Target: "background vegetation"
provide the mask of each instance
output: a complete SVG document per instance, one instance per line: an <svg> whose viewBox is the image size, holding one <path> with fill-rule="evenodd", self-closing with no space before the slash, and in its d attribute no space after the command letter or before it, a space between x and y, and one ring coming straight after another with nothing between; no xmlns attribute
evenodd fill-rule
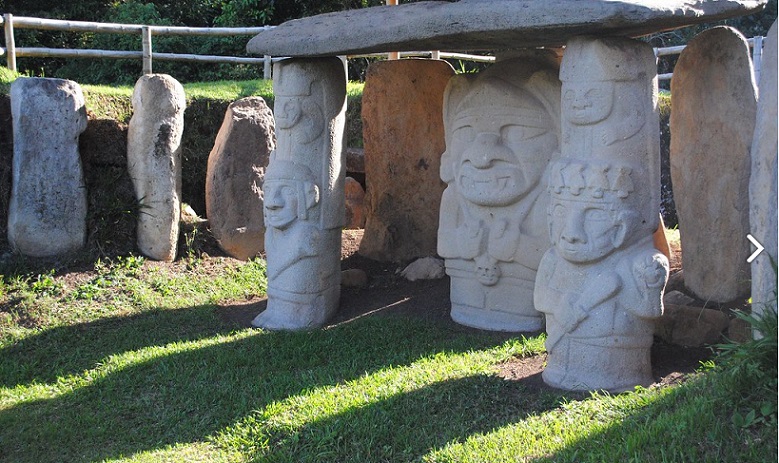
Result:
<svg viewBox="0 0 779 463"><path fill-rule="evenodd" d="M0 13L47 18L122 23L200 27L228 26L232 27L274 25L293 19L328 12L381 5L384 0L93 0L67 2L48 0L0 0ZM28 75L69 78L83 84L132 84L141 73L141 60L91 59L22 58L18 62L20 71ZM35 47L141 50L141 37L133 35L105 34L86 34L18 29L16 33L18 46ZM225 80L248 80L261 78L262 66L158 61L155 65L155 72L170 74L182 82ZM154 39L154 50L160 52L244 56L248 36L224 37L189 37L161 36ZM737 28L746 36L764 35L777 16L777 0L769 0L767 8L762 13L721 22ZM668 46L684 44L703 29L714 24L706 24L654 35L647 39L655 46ZM355 80L361 80L370 59L350 60L350 76ZM661 59L660 73L670 72L675 61L673 57ZM479 68L470 62L462 66L468 70ZM410 3L417 0L401 0L400 3Z"/></svg>

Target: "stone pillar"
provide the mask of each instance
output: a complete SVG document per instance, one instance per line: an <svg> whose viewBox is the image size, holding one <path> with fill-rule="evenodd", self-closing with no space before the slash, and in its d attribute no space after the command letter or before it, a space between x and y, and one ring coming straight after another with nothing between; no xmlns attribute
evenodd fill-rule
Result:
<svg viewBox="0 0 779 463"><path fill-rule="evenodd" d="M368 69L362 103L366 182L365 213L366 219L364 235L358 253L371 259L387 262L401 262L435 254L440 200L445 186L438 177L441 155L445 148L442 109L443 94L448 81L454 74L452 67L444 61L406 59L373 63Z"/></svg>
<svg viewBox="0 0 779 463"><path fill-rule="evenodd" d="M210 229L222 249L235 258L247 260L260 254L264 249L263 193L262 186L271 151L275 148L274 115L261 97L247 97L230 104L208 160L205 189L206 195L206 211Z"/></svg>
<svg viewBox="0 0 779 463"><path fill-rule="evenodd" d="M655 58L650 45L629 39L580 37L569 40L561 67L563 139L561 159L550 168L549 229L553 246L544 256L539 266L535 292L536 308L546 314L548 361L542 376L546 384L563 389L623 391L652 383L650 351L653 340L654 319L662 315L662 292L668 276L668 259L654 248L652 235L658 225L660 184L659 134Z"/></svg>
<svg viewBox="0 0 779 463"><path fill-rule="evenodd" d="M478 75L459 75L451 79L444 97L444 119L446 138L446 150L442 157L440 174L447 187L442 196L438 236L438 254L445 259L446 271L451 279L451 317L458 323L478 328L501 331L535 331L543 328L543 316L534 308L533 291L539 261L550 245L547 227L547 170L550 160L559 156L560 126L560 85L553 57L529 56L524 58L501 61Z"/></svg>
<svg viewBox="0 0 779 463"><path fill-rule="evenodd" d="M777 22L772 25L764 44L763 63L760 79L756 126L751 149L751 173L749 189L751 233L766 249L751 262L752 288L752 310L757 314L769 309L777 310L777 272L771 264L777 262L777 150L777 105Z"/></svg>
<svg viewBox="0 0 779 463"><path fill-rule="evenodd" d="M36 257L54 256L83 248L86 236L87 197L78 145L79 136L87 127L87 118L84 98L78 83L68 80L45 78L19 78L11 84L11 105L14 145L12 169L12 188L10 197L8 223L8 240L11 247L23 254Z"/></svg>
<svg viewBox="0 0 779 463"><path fill-rule="evenodd" d="M143 75L136 83L132 99L133 115L129 123L127 155L128 159L128 170L132 179L139 208L137 224L137 244L141 253L155 260L172 261L176 256L181 206L181 139L183 131L183 116L186 104L183 86L170 76L161 74Z"/></svg>
<svg viewBox="0 0 779 463"><path fill-rule="evenodd" d="M670 123L671 136L670 155L672 184L680 232L685 286L701 299L719 302L727 302L747 295L750 287L750 268L746 261L751 253L750 244L746 237L749 232L749 200L750 148L754 132L756 111L756 91L747 41L737 30L729 27L716 27L703 32L690 41L677 62L671 82L672 100Z"/></svg>
<svg viewBox="0 0 779 463"><path fill-rule="evenodd" d="M274 69L275 114L277 131L277 147L273 153L265 176L264 195L265 244L267 263L267 308L252 321L253 326L270 329L295 330L322 326L337 309L340 295L340 254L341 232L345 220L344 191L344 166L342 156L342 139L345 119L346 77L343 62L337 58L292 59L276 63Z"/></svg>

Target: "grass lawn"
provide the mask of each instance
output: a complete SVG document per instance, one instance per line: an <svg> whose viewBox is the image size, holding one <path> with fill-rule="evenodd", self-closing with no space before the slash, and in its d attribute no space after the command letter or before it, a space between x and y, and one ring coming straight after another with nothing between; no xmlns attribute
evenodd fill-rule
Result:
<svg viewBox="0 0 779 463"><path fill-rule="evenodd" d="M568 394L505 379L497 374L499 364L516 357L530 357L543 352L543 336L509 338L473 331L456 331L429 320L389 315L367 316L325 329L299 333L275 333L238 326L223 316L226 305L237 304L264 293L264 261L244 262L218 257L182 259L172 264L160 264L128 255L78 270L54 266L49 270L6 257L0 295L0 454L1 462L413 462L763 462L776 460L776 341L742 347L719 365L711 365L679 385L620 394Z"/></svg>

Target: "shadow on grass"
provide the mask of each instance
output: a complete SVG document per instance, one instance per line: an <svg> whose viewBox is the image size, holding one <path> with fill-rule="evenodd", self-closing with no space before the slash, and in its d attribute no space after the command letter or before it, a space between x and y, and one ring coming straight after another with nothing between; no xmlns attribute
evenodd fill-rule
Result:
<svg viewBox="0 0 779 463"><path fill-rule="evenodd" d="M79 374L86 370L94 368L109 356L150 346L159 346L179 341L192 341L232 332L236 327L220 322L215 314L216 308L211 304L184 309L159 309L136 315L111 317L92 322L57 327L45 330L39 334L29 336L0 350L0 386L9 387L35 382L50 383L60 377Z"/></svg>
<svg viewBox="0 0 779 463"><path fill-rule="evenodd" d="M252 461L273 461L317 463L324 462L354 463L419 461L422 456L451 442L461 442L471 435L489 432L559 406L563 393L529 389L520 381L507 381L495 375L476 375L436 383L360 407L353 407L343 412L320 419L293 430L268 428L263 431L269 436L270 447L264 451L251 455Z"/></svg>
<svg viewBox="0 0 779 463"><path fill-rule="evenodd" d="M291 333L241 332L172 354L161 352L149 360L138 361L52 398L24 402L0 411L0 461L26 462L69 461L98 461L188 442L201 441L271 403L317 387L341 383L388 366L407 365L420 358L443 352L462 352L493 347L496 343L492 336L455 334L434 325L414 323L397 317L369 318L320 331ZM230 327L209 328L203 320L219 323L203 313L215 309L205 306L53 330L0 352L4 369L14 380L3 380L11 386L29 381L48 382L93 366L107 355L184 340L196 340L230 332ZM479 381L456 388L482 397ZM421 406L425 394L394 406ZM444 429L452 424L441 422L439 432L448 439ZM474 400L467 393L451 400ZM473 415L463 414L462 423L473 421ZM196 328L188 324L201 319Z"/></svg>

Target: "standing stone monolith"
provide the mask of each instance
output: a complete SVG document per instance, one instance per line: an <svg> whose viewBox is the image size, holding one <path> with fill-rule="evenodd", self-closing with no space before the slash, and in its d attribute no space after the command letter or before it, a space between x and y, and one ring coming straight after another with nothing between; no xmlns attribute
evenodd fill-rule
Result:
<svg viewBox="0 0 779 463"><path fill-rule="evenodd" d="M206 211L210 230L222 249L233 257L243 260L247 260L260 254L264 249L263 191L262 186L271 151L275 148L274 115L261 97L247 97L234 102L228 106L223 123L217 135L214 147L208 158L205 189L206 195Z"/></svg>
<svg viewBox="0 0 779 463"><path fill-rule="evenodd" d="M680 233L685 284L698 298L718 302L727 302L744 295L749 291L750 270L746 260L750 254L749 241L745 238L749 231L749 197L750 153L756 118L756 92L747 40L736 30L729 27L716 27L703 32L690 41L680 56L671 81L672 97L670 125L671 135L670 154L672 183Z"/></svg>
<svg viewBox="0 0 779 463"><path fill-rule="evenodd" d="M181 206L181 141L183 130L183 118L186 102L183 87L171 76L160 74L143 75L136 83L132 99L133 112L128 131L128 170L132 179L139 208L137 227L137 244L141 253L153 259L161 261L173 261L176 256Z"/></svg>
<svg viewBox="0 0 779 463"><path fill-rule="evenodd" d="M543 254L550 246L547 228L547 170L550 160L559 156L560 128L560 84L552 57L530 56L501 61L478 75L460 75L451 79L444 97L444 121L446 132L446 150L442 157L440 174L447 187L442 196L438 234L438 254L445 259L446 273L450 276L451 315L454 321L468 326L499 331L534 331L543 328L543 316L534 308L533 293L537 268Z"/></svg>
<svg viewBox="0 0 779 463"><path fill-rule="evenodd" d="M653 341L654 321L663 313L662 294L669 270L668 259L653 247L653 234L658 225L660 182L659 131L655 58L650 44L624 38L599 38L579 37L569 41L561 64L562 96L562 158L550 167L549 231L553 246L543 257L538 270L535 293L536 308L546 314L548 363L541 377L547 384L561 389L622 391L652 383L650 352Z"/></svg>
<svg viewBox="0 0 779 463"><path fill-rule="evenodd" d="M372 63L368 69L362 103L363 131L364 136L366 193L365 200L365 230L359 251L361 255L378 261L398 262L435 254L440 200L445 186L438 177L441 155L445 148L442 108L443 95L448 81L455 73L446 61L411 59Z"/></svg>
<svg viewBox="0 0 779 463"><path fill-rule="evenodd" d="M87 118L84 98L80 86L74 81L48 78L18 78L11 84L11 105L14 145L12 168L12 188L10 197L8 223L8 242L13 249L25 255L37 257L53 256L77 250L83 247L86 237L87 198L78 144L79 135L87 128Z"/></svg>
<svg viewBox="0 0 779 463"><path fill-rule="evenodd" d="M752 310L758 314L770 309L777 311L777 272L773 266L777 261L777 232L779 228L777 220L777 136L777 105L777 22L771 27L764 43L762 68L760 77L756 124L751 150L751 173L749 189L750 207L750 226L752 235L766 248L751 262L752 289Z"/></svg>
<svg viewBox="0 0 779 463"><path fill-rule="evenodd" d="M264 200L265 242L267 266L267 307L251 323L257 327L278 330L298 330L322 326L337 309L340 295L340 257L341 229L344 224L344 166L342 156L342 139L345 119L346 79L344 63L338 58L282 60L274 66L275 115L277 131L277 146L271 157L264 181Z"/></svg>

